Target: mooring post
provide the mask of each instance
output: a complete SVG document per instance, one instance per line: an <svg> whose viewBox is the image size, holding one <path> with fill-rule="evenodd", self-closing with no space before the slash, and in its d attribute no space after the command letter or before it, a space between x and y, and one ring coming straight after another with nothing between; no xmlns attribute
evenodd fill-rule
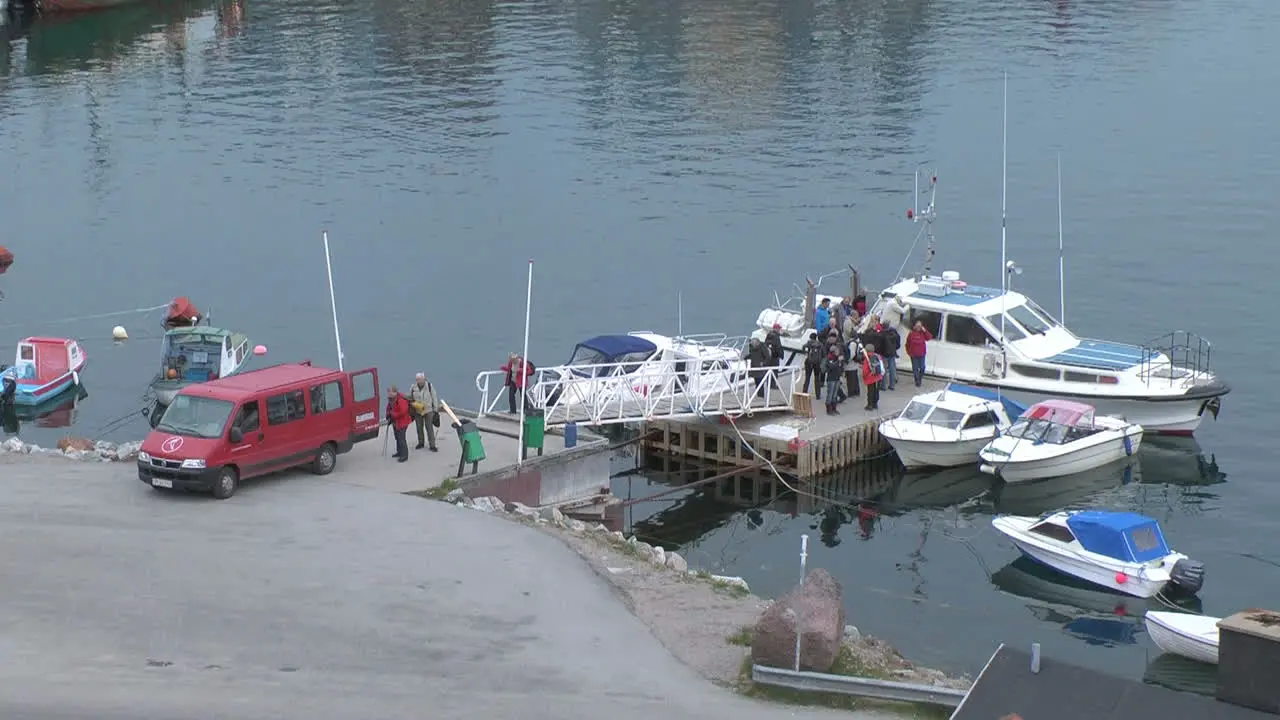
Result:
<svg viewBox="0 0 1280 720"><path fill-rule="evenodd" d="M1041 658L1041 647L1039 643L1033 643L1031 650L1031 664L1030 669L1033 674L1038 674L1040 670Z"/></svg>
<svg viewBox="0 0 1280 720"><path fill-rule="evenodd" d="M794 670L799 673L800 670L801 632L802 634L801 619L801 615L797 612L795 613L796 633L794 660ZM808 534L803 534L801 538L800 567L800 586L804 584L806 573Z"/></svg>

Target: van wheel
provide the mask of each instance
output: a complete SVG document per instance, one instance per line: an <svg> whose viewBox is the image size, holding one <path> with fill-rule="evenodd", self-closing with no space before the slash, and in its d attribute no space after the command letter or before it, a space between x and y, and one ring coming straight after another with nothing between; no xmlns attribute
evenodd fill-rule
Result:
<svg viewBox="0 0 1280 720"><path fill-rule="evenodd" d="M235 468L227 466L221 469L216 483L212 491L213 497L220 500L229 498L234 495L238 487L238 474Z"/></svg>
<svg viewBox="0 0 1280 720"><path fill-rule="evenodd" d="M336 466L337 455L335 446L331 443L327 443L321 447L316 456L314 461L312 470L314 474L323 476L332 472Z"/></svg>

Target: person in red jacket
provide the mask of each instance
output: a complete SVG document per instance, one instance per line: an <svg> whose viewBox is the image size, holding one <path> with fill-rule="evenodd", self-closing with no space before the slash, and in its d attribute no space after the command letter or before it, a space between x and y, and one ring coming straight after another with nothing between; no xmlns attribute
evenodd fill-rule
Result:
<svg viewBox="0 0 1280 720"><path fill-rule="evenodd" d="M412 421L409 402L398 390L394 385L388 388L387 423L394 432L396 447L396 457L399 462L408 461L409 453L406 436L406 431Z"/></svg>
<svg viewBox="0 0 1280 720"><path fill-rule="evenodd" d="M927 341L934 339L931 333L923 326L922 322L916 321L905 342L906 350L911 362L915 387L921 387L926 366Z"/></svg>
<svg viewBox="0 0 1280 720"><path fill-rule="evenodd" d="M525 392L527 388L529 378L534 372L535 368L523 358L515 353L511 353L508 362L498 368L505 373L505 384L508 394L509 411L512 415L517 413L517 399L523 404L525 400ZM527 411L529 406L525 405Z"/></svg>
<svg viewBox="0 0 1280 720"><path fill-rule="evenodd" d="M863 381L867 391L867 403L865 410L877 410L880 390L880 382L884 375L884 363L882 358L871 344L867 342L864 346L862 369Z"/></svg>

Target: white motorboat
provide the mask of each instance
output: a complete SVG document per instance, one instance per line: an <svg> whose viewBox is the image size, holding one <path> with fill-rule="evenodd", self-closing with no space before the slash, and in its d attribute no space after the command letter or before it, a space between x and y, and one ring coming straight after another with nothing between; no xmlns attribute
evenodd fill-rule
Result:
<svg viewBox="0 0 1280 720"><path fill-rule="evenodd" d="M1052 399L1031 405L1011 426L980 450L981 470L999 477L1006 482L1019 482L1064 476L1093 469L1134 455L1140 447L1143 431L1142 426L1119 419L1096 415L1094 407L1072 401Z"/></svg>
<svg viewBox="0 0 1280 720"><path fill-rule="evenodd" d="M952 467L976 463L978 452L1003 430L1007 429L1024 410L1022 406L989 390L957 384L948 384L944 389L915 396L898 416L882 423L878 428L907 468L936 467Z"/></svg>
<svg viewBox="0 0 1280 720"><path fill-rule="evenodd" d="M671 390L690 396L704 396L728 391L747 378L748 364L742 357L742 348L747 339L716 335L671 337L649 332L633 332L623 335L601 335L578 343L567 363L553 370L540 371L531 390L532 398L536 406L566 408L579 405L598 404L605 398L633 393L641 396Z"/></svg>
<svg viewBox="0 0 1280 720"><path fill-rule="evenodd" d="M1156 520L1136 513L1092 510L1063 511L1039 517L999 515L992 520L993 527L1011 540L1023 554L1060 572L1113 590L1143 598L1152 597L1159 593L1195 595L1202 587L1204 570L1201 563L1169 549Z"/></svg>
<svg viewBox="0 0 1280 720"><path fill-rule="evenodd" d="M1214 665L1218 664L1219 631L1218 624L1222 618L1185 613L1161 611L1147 611L1144 620L1148 634L1159 649L1163 652Z"/></svg>
<svg viewBox="0 0 1280 720"><path fill-rule="evenodd" d="M933 257L932 224L936 216L932 200L913 218L927 222L930 240L924 273L896 281L876 296L868 295L868 311L859 331L866 333L871 314L895 328L904 341L898 356L898 370L910 372L905 339L917 321L929 332L925 372L928 377L993 388L1027 405L1050 397L1068 398L1090 404L1103 414L1122 417L1158 434L1192 435L1207 412L1216 419L1223 398L1231 389L1210 370L1210 343L1197 335L1178 331L1140 345L1080 337L1024 293L1014 292L1009 281L994 289L968 284L953 270L930 276L928 262ZM780 302L758 315L755 337L762 337L775 324L779 325L783 348L792 351L785 362L799 365L818 304L826 299L833 308L840 306L841 297L818 294L814 285L806 297ZM1005 266L1010 279L1018 268ZM855 279L852 294L861 292Z"/></svg>

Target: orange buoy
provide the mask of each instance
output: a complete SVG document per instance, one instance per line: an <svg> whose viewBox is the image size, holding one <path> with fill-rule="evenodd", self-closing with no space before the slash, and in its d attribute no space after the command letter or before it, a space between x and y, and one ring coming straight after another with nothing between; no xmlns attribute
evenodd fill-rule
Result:
<svg viewBox="0 0 1280 720"><path fill-rule="evenodd" d="M178 373L175 368L168 368L167 375L168 379L177 379Z"/></svg>

